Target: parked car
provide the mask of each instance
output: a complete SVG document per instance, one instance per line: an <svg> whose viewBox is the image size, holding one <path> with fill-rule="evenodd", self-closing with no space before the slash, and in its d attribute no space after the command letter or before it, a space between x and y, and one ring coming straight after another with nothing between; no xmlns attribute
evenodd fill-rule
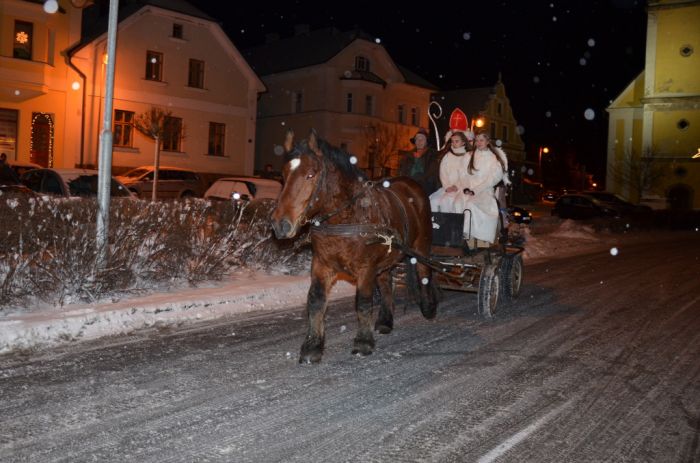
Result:
<svg viewBox="0 0 700 463"><path fill-rule="evenodd" d="M265 199L276 200L282 188L282 184L278 180L262 178L241 176L237 177L227 177L221 178L214 182L204 195L205 199L222 200L240 199L244 200L257 201Z"/></svg>
<svg viewBox="0 0 700 463"><path fill-rule="evenodd" d="M647 205L636 205L613 193L602 191L585 191L583 194L590 196L600 201L608 204L612 206L622 214L625 215L634 215L642 213L649 213L653 209Z"/></svg>
<svg viewBox="0 0 700 463"><path fill-rule="evenodd" d="M157 199L169 199L189 197L201 197L205 189L203 181L197 173L191 170L176 167L160 166L158 170ZM140 198L151 198L153 189L154 171L154 166L142 166L131 170L122 175L115 177L125 185Z"/></svg>
<svg viewBox="0 0 700 463"><path fill-rule="evenodd" d="M26 172L30 170L42 168L43 167L39 165L31 162L8 160L8 165L14 170L18 177L20 177Z"/></svg>
<svg viewBox="0 0 700 463"><path fill-rule="evenodd" d="M20 177L20 181L30 189L37 193L69 198L70 197L93 197L97 195L98 171L94 170L70 168L41 168L27 171ZM110 192L111 198L134 198L133 194L121 183L112 177Z"/></svg>
<svg viewBox="0 0 700 463"><path fill-rule="evenodd" d="M516 206L512 206L507 208L508 219L512 222L517 223L524 224L528 224L532 222L532 214L527 210L523 208Z"/></svg>
<svg viewBox="0 0 700 463"><path fill-rule="evenodd" d="M620 212L608 203L604 203L590 196L582 194L565 194L558 198L551 212L552 214L561 218L578 219L589 219L597 217L608 217L613 218L622 216Z"/></svg>
<svg viewBox="0 0 700 463"><path fill-rule="evenodd" d="M559 195L556 191L550 190L548 190L543 193L542 198L543 201L555 202Z"/></svg>

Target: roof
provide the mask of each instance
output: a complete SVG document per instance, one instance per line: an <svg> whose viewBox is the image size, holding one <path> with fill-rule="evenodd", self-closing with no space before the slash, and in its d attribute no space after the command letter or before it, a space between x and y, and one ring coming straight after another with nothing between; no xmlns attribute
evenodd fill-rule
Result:
<svg viewBox="0 0 700 463"><path fill-rule="evenodd" d="M494 86L489 87L485 87L455 90L440 92L437 96L442 97L451 105L458 107L468 115L476 115L485 109L485 105L494 91ZM442 108L447 111L448 108ZM447 117L450 116L448 111ZM437 101L440 102L440 97Z"/></svg>
<svg viewBox="0 0 700 463"><path fill-rule="evenodd" d="M184 14L222 24L218 20L208 15L185 0L126 0L119 3L118 23L129 17L145 6L149 5L167 10ZM82 29L80 45L83 46L95 39L103 34L107 33L108 27L108 18L109 2L97 2L84 10L82 17ZM72 51L81 47L77 46Z"/></svg>
<svg viewBox="0 0 700 463"><path fill-rule="evenodd" d="M322 64L329 61L356 40L364 40L374 43L375 38L369 34L359 29L354 29L342 32L335 27L330 27L312 31L299 33L291 37L273 40L264 44L244 50L242 54L257 74L263 76ZM405 79L406 83L438 91L437 87L408 69L397 64L397 67ZM351 76L343 78L354 80L364 80L386 85L385 81L379 76L370 72L354 71Z"/></svg>
<svg viewBox="0 0 700 463"><path fill-rule="evenodd" d="M354 41L358 39L373 41L372 37L358 29L342 32L333 27L329 27L305 33L300 33L291 37L277 40L244 50L243 55L258 75L267 75L321 64L327 62Z"/></svg>

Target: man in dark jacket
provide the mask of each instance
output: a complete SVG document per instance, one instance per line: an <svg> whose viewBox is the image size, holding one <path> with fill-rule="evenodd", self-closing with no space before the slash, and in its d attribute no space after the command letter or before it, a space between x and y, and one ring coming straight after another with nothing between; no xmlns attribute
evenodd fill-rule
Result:
<svg viewBox="0 0 700 463"><path fill-rule="evenodd" d="M7 156L4 152L0 154L0 185L15 185L20 183L17 175L15 172L7 162Z"/></svg>
<svg viewBox="0 0 700 463"><path fill-rule="evenodd" d="M423 128L419 128L417 132L411 140L415 147L412 151L403 152L399 165L399 175L410 177L417 181L423 188L426 194L429 195L440 188L439 171L440 160L439 155L435 150L428 146L428 131Z"/></svg>

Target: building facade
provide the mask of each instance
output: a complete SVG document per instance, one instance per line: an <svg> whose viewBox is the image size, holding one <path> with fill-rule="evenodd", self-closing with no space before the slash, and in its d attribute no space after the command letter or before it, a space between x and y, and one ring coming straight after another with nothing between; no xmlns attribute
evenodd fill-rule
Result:
<svg viewBox="0 0 700 463"><path fill-rule="evenodd" d="M649 2L645 67L636 79L627 86L608 108L609 124L607 159L607 188L635 201L648 198L663 198L667 206L676 209L700 209L700 110L700 7L700 1L662 0Z"/></svg>
<svg viewBox="0 0 700 463"><path fill-rule="evenodd" d="M113 105L113 172L118 173L132 167L154 164L155 141L135 130L134 121L152 108L160 108L167 113L169 131L161 140L161 164L193 169L202 173L223 174L252 174L254 163L255 120L258 94L266 88L215 20L183 1L153 1L149 2L126 2L119 21ZM104 116L107 33L105 15L90 9L80 10L64 0L58 13L50 15L43 11L41 3L13 0L1 0L0 54L0 132L11 133L1 149L9 149L11 158L31 161L48 167L97 166L99 139ZM31 36L32 45L19 50L18 37ZM90 21L81 21L83 13L90 17ZM11 147L8 138L15 138ZM82 27L82 22L93 27Z"/></svg>
<svg viewBox="0 0 700 463"><path fill-rule="evenodd" d="M272 38L268 43L245 51L245 56L269 90L260 97L258 116L258 136L256 142L256 170L269 163L276 171L282 168L282 144L287 129L292 129L298 138L305 138L311 129L315 129L321 138L345 149L358 158L358 166L366 170L373 177L390 174L396 170L399 151L411 148L410 140L420 126L427 128L430 95L436 88L418 76L396 64L381 44L360 31L341 32L332 28L315 31L299 26L295 35L285 39Z"/></svg>

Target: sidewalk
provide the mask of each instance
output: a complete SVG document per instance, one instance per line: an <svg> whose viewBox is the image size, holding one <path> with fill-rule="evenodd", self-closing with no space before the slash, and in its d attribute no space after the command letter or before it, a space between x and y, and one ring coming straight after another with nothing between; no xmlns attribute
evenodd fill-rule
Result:
<svg viewBox="0 0 700 463"><path fill-rule="evenodd" d="M187 288L175 291L94 304L85 304L0 316L0 355L19 350L45 348L54 345L97 338L105 336L126 334L142 328L177 326L207 320L217 319L236 314L265 310L277 310L304 305L310 282L309 276L270 276L254 275L230 280L214 287L202 288ZM335 286L329 299L333 300L354 295L354 286L340 280Z"/></svg>

